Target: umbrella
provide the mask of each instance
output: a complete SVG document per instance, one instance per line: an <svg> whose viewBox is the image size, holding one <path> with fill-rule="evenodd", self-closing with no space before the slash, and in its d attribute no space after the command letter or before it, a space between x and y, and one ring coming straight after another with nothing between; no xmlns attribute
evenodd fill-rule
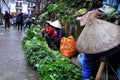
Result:
<svg viewBox="0 0 120 80"><path fill-rule="evenodd" d="M95 19L90 19L86 24L86 25L83 30L79 36L77 40L76 45L78 51L83 52L87 54L95 54L107 51L119 45L120 43L120 28L119 26L109 22L103 20L97 19L93 18Z"/></svg>
<svg viewBox="0 0 120 80"><path fill-rule="evenodd" d="M28 14L23 14L23 18L27 18L31 15Z"/></svg>

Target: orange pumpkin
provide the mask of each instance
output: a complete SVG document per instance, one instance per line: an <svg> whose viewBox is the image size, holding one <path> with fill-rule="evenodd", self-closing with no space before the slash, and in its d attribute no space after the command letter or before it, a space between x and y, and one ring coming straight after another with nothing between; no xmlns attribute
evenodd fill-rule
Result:
<svg viewBox="0 0 120 80"><path fill-rule="evenodd" d="M75 54L76 50L76 43L73 37L74 36L70 36L66 38L65 37L61 38L60 47L60 51L62 55L68 58L70 58Z"/></svg>

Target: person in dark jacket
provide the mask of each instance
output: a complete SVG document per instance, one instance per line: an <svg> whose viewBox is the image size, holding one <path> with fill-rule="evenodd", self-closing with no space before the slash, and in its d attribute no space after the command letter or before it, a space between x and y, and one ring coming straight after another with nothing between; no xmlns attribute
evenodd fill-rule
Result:
<svg viewBox="0 0 120 80"><path fill-rule="evenodd" d="M23 13L22 13L18 14L18 15L16 19L16 23L18 28L18 32L20 27L22 32L23 19Z"/></svg>
<svg viewBox="0 0 120 80"><path fill-rule="evenodd" d="M10 15L6 10L5 13L4 17L5 21L5 30L7 27L10 28Z"/></svg>
<svg viewBox="0 0 120 80"><path fill-rule="evenodd" d="M51 23L49 24L54 27L54 29L53 42L54 44L57 48L59 51L61 38L65 36L64 30L63 30L61 25L59 21L60 20L57 20Z"/></svg>
<svg viewBox="0 0 120 80"><path fill-rule="evenodd" d="M62 28L57 28L55 27L53 39L54 41L55 46L56 45L59 50L60 47L60 42L62 37L65 36L64 32Z"/></svg>

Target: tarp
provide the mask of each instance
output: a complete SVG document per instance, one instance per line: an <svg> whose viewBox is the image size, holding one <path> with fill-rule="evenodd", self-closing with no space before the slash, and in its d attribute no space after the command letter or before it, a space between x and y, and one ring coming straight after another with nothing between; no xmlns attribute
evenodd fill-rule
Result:
<svg viewBox="0 0 120 80"><path fill-rule="evenodd" d="M26 18L30 16L29 14L23 14L23 17Z"/></svg>

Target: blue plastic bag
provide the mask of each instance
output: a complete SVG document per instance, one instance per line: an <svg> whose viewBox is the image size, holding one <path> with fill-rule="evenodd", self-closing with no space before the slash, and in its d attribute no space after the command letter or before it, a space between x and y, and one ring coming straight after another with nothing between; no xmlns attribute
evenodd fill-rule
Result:
<svg viewBox="0 0 120 80"><path fill-rule="evenodd" d="M119 14L120 12L120 3L118 6L118 10L117 10Z"/></svg>
<svg viewBox="0 0 120 80"><path fill-rule="evenodd" d="M84 53L80 53L77 57L78 64L79 63L82 67L84 58Z"/></svg>
<svg viewBox="0 0 120 80"><path fill-rule="evenodd" d="M119 0L103 0L102 4L104 5L108 5L112 7L117 8L119 3Z"/></svg>

